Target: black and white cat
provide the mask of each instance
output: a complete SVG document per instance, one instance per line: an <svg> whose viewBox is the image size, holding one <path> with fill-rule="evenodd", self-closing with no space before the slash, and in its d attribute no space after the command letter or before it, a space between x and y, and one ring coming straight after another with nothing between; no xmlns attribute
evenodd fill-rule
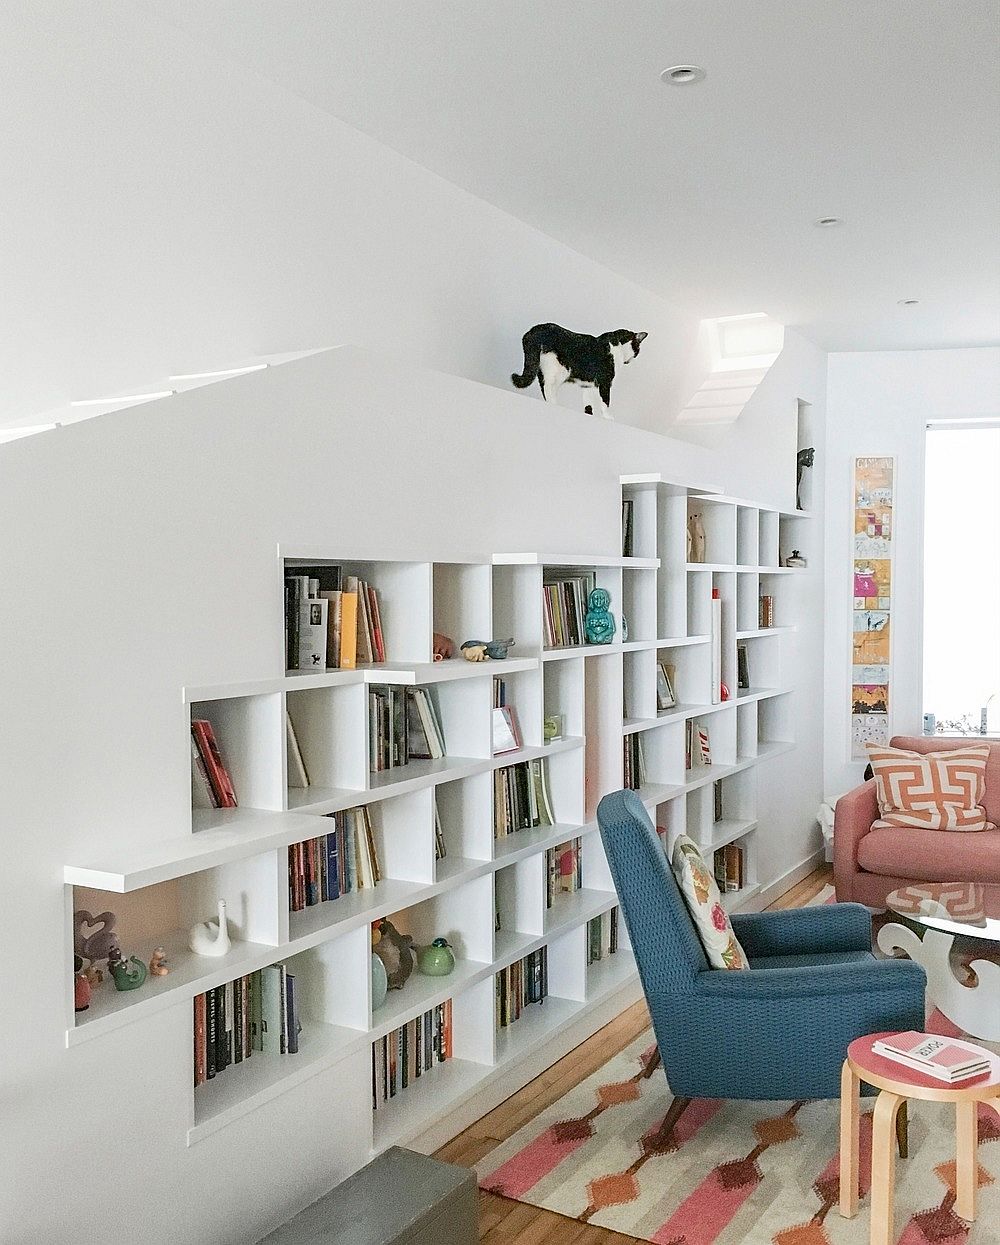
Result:
<svg viewBox="0 0 1000 1245"><path fill-rule="evenodd" d="M639 354L640 344L648 336L646 332L635 333L621 329L594 336L570 331L558 325L549 323L534 326L523 336L524 364L522 375L512 374L512 383L519 388L526 388L537 378L546 402L555 401L556 392L564 382L597 389L596 407L607 420L612 418L609 411L611 386L618 365L627 364ZM585 409L589 416L595 412L589 404Z"/></svg>

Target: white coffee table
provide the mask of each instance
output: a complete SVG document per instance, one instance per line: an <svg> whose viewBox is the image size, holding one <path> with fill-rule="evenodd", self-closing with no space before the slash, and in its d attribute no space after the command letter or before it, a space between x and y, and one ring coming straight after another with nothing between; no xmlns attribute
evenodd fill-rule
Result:
<svg viewBox="0 0 1000 1245"><path fill-rule="evenodd" d="M990 911L995 901L988 899L982 885L969 883L921 883L901 888L888 895L887 907L893 912L922 927L922 937L909 927L894 923L884 925L877 934L878 947L889 956L898 949L923 966L927 974L929 998L944 1015L968 1035L989 1041L1000 1041L1000 964L981 959L972 960L968 967L975 975L974 982L964 983L956 977L951 957L956 936L972 937L993 945L1000 956L1000 919Z"/></svg>

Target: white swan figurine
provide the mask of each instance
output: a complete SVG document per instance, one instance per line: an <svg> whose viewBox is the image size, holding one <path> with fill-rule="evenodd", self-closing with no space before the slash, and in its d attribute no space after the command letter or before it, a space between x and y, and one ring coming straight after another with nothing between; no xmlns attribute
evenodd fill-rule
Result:
<svg viewBox="0 0 1000 1245"><path fill-rule="evenodd" d="M199 956L210 957L222 957L231 949L231 942L228 932L226 913L226 901L221 898L218 902L218 919L194 924L189 931L189 949Z"/></svg>

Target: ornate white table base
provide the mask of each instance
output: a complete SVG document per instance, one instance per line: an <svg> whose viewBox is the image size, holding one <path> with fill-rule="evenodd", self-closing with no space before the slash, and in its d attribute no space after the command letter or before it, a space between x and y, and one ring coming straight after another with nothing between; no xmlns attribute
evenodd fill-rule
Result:
<svg viewBox="0 0 1000 1245"><path fill-rule="evenodd" d="M893 923L882 926L877 935L878 946L888 956L898 949L923 966L927 974L929 999L952 1022L970 1036L989 1041L1000 1041L1000 965L979 958L971 962L968 967L976 974L977 985L965 985L956 978L950 956L954 941L954 934L925 926L922 940L912 929Z"/></svg>

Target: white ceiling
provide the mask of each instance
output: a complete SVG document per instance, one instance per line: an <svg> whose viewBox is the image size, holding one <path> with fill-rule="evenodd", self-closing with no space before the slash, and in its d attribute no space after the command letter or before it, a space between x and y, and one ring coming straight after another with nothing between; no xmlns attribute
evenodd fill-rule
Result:
<svg viewBox="0 0 1000 1245"><path fill-rule="evenodd" d="M448 179L700 316L764 310L831 350L913 348L990 344L1000 340L1000 10L995 0L565 0L206 0L158 0L156 10L193 35ZM661 85L658 71L680 61L704 66L707 81L688 88ZM825 214L844 218L844 226L822 231L811 223ZM899 307L903 298L919 298L918 307Z"/></svg>

